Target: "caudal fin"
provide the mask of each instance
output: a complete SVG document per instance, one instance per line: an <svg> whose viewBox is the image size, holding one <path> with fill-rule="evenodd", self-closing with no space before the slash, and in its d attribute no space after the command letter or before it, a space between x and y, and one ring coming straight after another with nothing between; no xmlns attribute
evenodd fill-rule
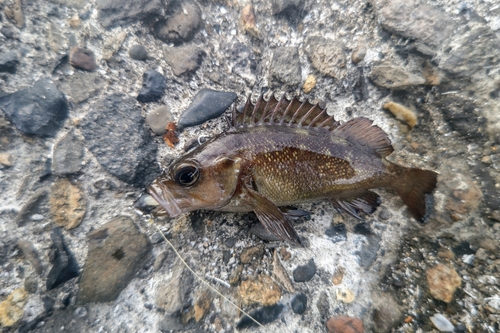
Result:
<svg viewBox="0 0 500 333"><path fill-rule="evenodd" d="M420 222L424 223L428 218L431 207L430 200L427 199L428 195L432 193L436 186L438 173L432 171L413 168L407 168L401 174L402 178L398 186L395 187L396 192L400 197L414 217Z"/></svg>

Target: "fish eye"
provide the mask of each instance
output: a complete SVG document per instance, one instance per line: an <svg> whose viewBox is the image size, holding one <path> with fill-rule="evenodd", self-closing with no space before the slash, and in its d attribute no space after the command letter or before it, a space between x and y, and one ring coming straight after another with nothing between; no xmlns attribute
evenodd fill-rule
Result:
<svg viewBox="0 0 500 333"><path fill-rule="evenodd" d="M182 165L176 170L174 178L175 182L180 185L186 187L192 186L199 178L199 170L197 166L189 164L188 165L184 164L185 165Z"/></svg>

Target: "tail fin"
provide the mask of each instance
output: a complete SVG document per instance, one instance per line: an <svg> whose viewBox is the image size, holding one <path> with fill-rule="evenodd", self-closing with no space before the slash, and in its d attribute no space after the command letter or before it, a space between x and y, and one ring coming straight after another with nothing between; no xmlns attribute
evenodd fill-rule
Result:
<svg viewBox="0 0 500 333"><path fill-rule="evenodd" d="M402 178L400 181L399 185L395 186L396 193L399 195L414 217L420 222L425 223L429 216L431 205L426 195L431 194L436 187L437 179L437 173L433 171L425 170L414 168L406 168L401 174Z"/></svg>

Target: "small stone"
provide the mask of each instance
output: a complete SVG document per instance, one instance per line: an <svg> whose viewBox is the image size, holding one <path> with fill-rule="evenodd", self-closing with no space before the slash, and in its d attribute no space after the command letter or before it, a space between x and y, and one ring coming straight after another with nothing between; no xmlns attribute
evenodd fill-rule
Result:
<svg viewBox="0 0 500 333"><path fill-rule="evenodd" d="M270 73L272 78L280 83L285 84L289 86L294 86L298 85L301 81L301 68L299 58L298 47L279 47L274 50L271 64L270 69Z"/></svg>
<svg viewBox="0 0 500 333"><path fill-rule="evenodd" d="M117 2L113 0L96 0L96 6L98 10L98 21L106 28L122 24L133 23L143 20L147 22L154 22L164 10L164 3L159 0L142 0L139 2L135 0L122 0Z"/></svg>
<svg viewBox="0 0 500 333"><path fill-rule="evenodd" d="M124 31L123 31L106 40L103 45L102 53L102 57L104 60L108 60L112 58L119 50L121 48L122 44L128 34Z"/></svg>
<svg viewBox="0 0 500 333"><path fill-rule="evenodd" d="M128 53L130 57L131 58L135 60L145 60L149 58L148 53L146 49L143 45L139 45L135 44L129 49Z"/></svg>
<svg viewBox="0 0 500 333"><path fill-rule="evenodd" d="M355 297L353 291L347 288L340 288L336 290L336 296L337 300L341 301L345 303L351 303L354 301Z"/></svg>
<svg viewBox="0 0 500 333"><path fill-rule="evenodd" d="M240 259L241 263L246 264L247 264L251 263L254 259L258 260L263 256L264 252L264 248L261 246L255 246L243 249L240 255Z"/></svg>
<svg viewBox="0 0 500 333"><path fill-rule="evenodd" d="M148 124L154 133L158 135L162 135L166 133L167 129L166 128L169 123L172 122L173 118L167 106L164 105L150 111L146 116L146 120Z"/></svg>
<svg viewBox="0 0 500 333"><path fill-rule="evenodd" d="M43 210L46 203L47 195L47 191L43 189L36 191L33 195L21 209L18 215L15 220L18 226L23 226L29 221L31 216Z"/></svg>
<svg viewBox="0 0 500 333"><path fill-rule="evenodd" d="M27 302L28 298L28 294L24 288L18 288L13 291L9 294L5 300L0 303L0 324L5 327L11 327L23 318L24 312L24 307Z"/></svg>
<svg viewBox="0 0 500 333"><path fill-rule="evenodd" d="M304 265L300 266L297 267L293 272L293 277L295 282L306 282L311 280L315 274L316 272L316 266L314 262L314 259L310 259L308 263Z"/></svg>
<svg viewBox="0 0 500 333"><path fill-rule="evenodd" d="M93 239L89 236L90 247L80 283L80 287L77 299L82 304L90 302L106 302L115 300L136 274L144 265L150 254L151 245L147 237L140 232L130 217L122 216L118 216L95 231L93 232L101 232L105 229L106 233L105 238Z"/></svg>
<svg viewBox="0 0 500 333"><path fill-rule="evenodd" d="M455 291L461 284L461 278L454 269L454 268L448 265L439 264L427 270L427 279L431 295L436 299L441 300L447 303L451 302L453 298Z"/></svg>
<svg viewBox="0 0 500 333"><path fill-rule="evenodd" d="M335 271L333 276L332 278L332 282L334 285L338 285L341 284L344 276L345 270L345 268L341 266L339 266Z"/></svg>
<svg viewBox="0 0 500 333"><path fill-rule="evenodd" d="M229 277L229 283L234 286L238 284L240 280L242 271L243 271L243 265L238 265L231 273Z"/></svg>
<svg viewBox="0 0 500 333"><path fill-rule="evenodd" d="M274 305L280 300L281 296L281 290L279 286L268 276L263 274L259 274L256 280L249 280L243 281L238 289L238 295L239 297L245 305L258 304L265 306Z"/></svg>
<svg viewBox="0 0 500 333"><path fill-rule="evenodd" d="M311 75L308 75L304 83L302 88L305 94L309 93L315 87L316 83L316 78L314 75L310 74Z"/></svg>
<svg viewBox="0 0 500 333"><path fill-rule="evenodd" d="M363 243L360 250L355 252L359 257L358 262L360 266L367 268L376 260L378 251L380 248L380 238L373 236L367 236L367 242Z"/></svg>
<svg viewBox="0 0 500 333"><path fill-rule="evenodd" d="M32 276L30 276L26 278L24 282L24 288L25 288L27 292L32 294L36 293L38 286L37 279Z"/></svg>
<svg viewBox="0 0 500 333"><path fill-rule="evenodd" d="M2 25L4 26L0 29L0 33L1 33L8 39L13 39L15 36L14 30L12 26L8 25Z"/></svg>
<svg viewBox="0 0 500 333"><path fill-rule="evenodd" d="M325 230L325 234L329 237L333 243L335 243L348 240L347 239L347 232L346 225L343 223L339 223Z"/></svg>
<svg viewBox="0 0 500 333"><path fill-rule="evenodd" d="M75 15L71 17L69 21L69 24L71 28L75 29L79 27L81 27L80 26L82 22L81 18L77 15Z"/></svg>
<svg viewBox="0 0 500 333"><path fill-rule="evenodd" d="M307 297L305 294L301 293L294 297L291 303L292 309L295 313L299 314L303 314L305 311L307 307Z"/></svg>
<svg viewBox="0 0 500 333"><path fill-rule="evenodd" d="M57 175L61 175L74 174L80 172L84 156L84 144L76 135L74 131L70 131L55 144L53 149L52 168L52 172Z"/></svg>
<svg viewBox="0 0 500 333"><path fill-rule="evenodd" d="M441 332L454 332L455 328L449 320L441 314L437 313L430 317L431 322L434 326L435 327Z"/></svg>
<svg viewBox="0 0 500 333"><path fill-rule="evenodd" d="M346 61L344 51L344 47L341 42L332 40L321 36L313 36L306 39L305 46L305 51L314 68L316 68L321 74L333 77L339 80L345 76Z"/></svg>
<svg viewBox="0 0 500 333"><path fill-rule="evenodd" d="M336 316L329 318L326 324L328 333L364 333L364 327L362 321L358 318L351 317L345 316Z"/></svg>
<svg viewBox="0 0 500 333"><path fill-rule="evenodd" d="M61 228L58 227L53 229L51 235L51 239L55 248L55 253L51 262L53 265L48 274L46 282L46 286L47 290L51 290L80 275L80 269L74 256L65 243L62 233Z"/></svg>
<svg viewBox="0 0 500 333"><path fill-rule="evenodd" d="M196 126L205 122L210 119L216 118L223 114L228 107L236 100L237 96L234 92L225 92L204 88L197 93L192 100L192 101L188 108L184 111L180 117L177 125L180 131L181 130L186 127Z"/></svg>
<svg viewBox="0 0 500 333"><path fill-rule="evenodd" d="M196 70L200 65L202 61L202 58L205 53L199 48L196 45L191 44L187 45L181 46L176 47L164 46L164 58L167 63L172 69L173 75L179 76L185 73L192 72Z"/></svg>
<svg viewBox="0 0 500 333"><path fill-rule="evenodd" d="M384 206L383 205L380 209L379 217L383 220L389 220L392 216L392 214L388 208Z"/></svg>
<svg viewBox="0 0 500 333"><path fill-rule="evenodd" d="M295 290L292 283L290 278L287 272L283 266L280 260L278 255L278 251L275 250L273 256L273 274L277 281L284 287L286 291L287 291L294 294Z"/></svg>
<svg viewBox="0 0 500 333"><path fill-rule="evenodd" d="M364 222L363 222L356 224L353 230L353 233L367 236L373 234L373 232L370 227L368 223Z"/></svg>
<svg viewBox="0 0 500 333"><path fill-rule="evenodd" d="M353 52L351 56L351 59L353 63L357 64L363 60L364 60L366 53L367 50L366 49L363 45L359 45Z"/></svg>
<svg viewBox="0 0 500 333"><path fill-rule="evenodd" d="M409 125L411 130L417 123L417 117L415 113L413 111L406 107L400 104L393 102L388 102L383 105L384 110L389 110L397 119L405 122Z"/></svg>
<svg viewBox="0 0 500 333"><path fill-rule="evenodd" d="M475 211L479 205L483 197L483 194L481 190L469 177L465 177L466 182L462 182L461 188L452 190L448 197L446 201L446 210L448 211L451 218L456 221L461 220L470 213Z"/></svg>
<svg viewBox="0 0 500 333"><path fill-rule="evenodd" d="M68 103L63 93L59 91L50 78L41 78L32 87L25 89L0 97L0 107L14 125L23 132L30 135L36 135L44 137L53 137L63 124L68 114Z"/></svg>
<svg viewBox="0 0 500 333"><path fill-rule="evenodd" d="M95 70L97 66L96 64L95 57L93 52L89 50L76 47L73 47L70 51L70 56L69 61L71 65L75 68L91 72Z"/></svg>
<svg viewBox="0 0 500 333"><path fill-rule="evenodd" d="M26 260L28 260L38 274L38 275L42 275L43 271L43 267L41 262L37 251L33 244L30 241L26 240L18 240L17 245L21 250Z"/></svg>
<svg viewBox="0 0 500 333"><path fill-rule="evenodd" d="M407 88L411 86L423 85L426 81L424 77L416 75L410 72L406 69L402 67L397 66L390 63L385 63L378 65L374 66L370 75L370 79L378 86L390 89L402 89Z"/></svg>
<svg viewBox="0 0 500 333"><path fill-rule="evenodd" d="M401 307L390 293L381 293L383 292L373 295L374 304L373 319L376 326L376 331L382 333L388 333L392 331L392 329L400 325L403 318L404 313L402 312Z"/></svg>
<svg viewBox="0 0 500 333"><path fill-rule="evenodd" d="M270 323L278 319L284 309L284 305L278 303L274 305L263 307L251 312L250 316L260 323L261 325L265 325ZM247 316L244 316L238 323L236 327L239 330L246 328L258 326L255 322Z"/></svg>
<svg viewBox="0 0 500 333"><path fill-rule="evenodd" d="M4 165L2 166L11 167L13 164L13 159L11 154L7 153L0 153L0 164Z"/></svg>
<svg viewBox="0 0 500 333"><path fill-rule="evenodd" d="M68 96L70 97L74 103L79 104L87 100L91 97L101 92L106 82L96 73L80 71L76 71L73 75L66 78L66 85L61 86L61 90Z"/></svg>
<svg viewBox="0 0 500 333"><path fill-rule="evenodd" d="M14 0L12 4L7 5L7 3L4 8L4 12L6 17L10 20L19 28L20 28L24 27L25 21L24 12L23 14L22 5L22 0Z"/></svg>
<svg viewBox="0 0 500 333"><path fill-rule="evenodd" d="M16 73L17 66L19 63L18 54L14 51L9 51L4 53L0 53L0 72L8 72L12 74Z"/></svg>
<svg viewBox="0 0 500 333"><path fill-rule="evenodd" d="M279 14L285 11L292 10L297 10L297 9L302 1L303 0L271 0L271 2L272 14L275 15Z"/></svg>
<svg viewBox="0 0 500 333"><path fill-rule="evenodd" d="M85 215L87 202L82 190L78 186L73 184L67 178L62 178L54 182L51 190L49 202L50 206L50 210L54 221L56 224L69 230L78 227Z"/></svg>
<svg viewBox="0 0 500 333"><path fill-rule="evenodd" d="M212 303L212 298L209 293L208 291L204 291L200 297L195 303L194 308L193 306L194 312L194 318L196 322L199 322L203 317L205 313L209 310Z"/></svg>
<svg viewBox="0 0 500 333"><path fill-rule="evenodd" d="M253 36L257 38L261 37L260 36L260 32L256 26L255 21L255 14L254 9L252 3L247 3L243 8L241 12L240 19L241 26L242 26L245 31L249 33Z"/></svg>
<svg viewBox="0 0 500 333"><path fill-rule="evenodd" d="M148 102L152 102L160 100L164 93L166 88L166 80L164 76L154 70L149 70L143 74L143 82L141 90L138 96L137 95L137 100L144 103Z"/></svg>
<svg viewBox="0 0 500 333"><path fill-rule="evenodd" d="M181 2L172 2L170 8L168 8L170 15L166 21L161 21L156 25L154 33L156 37L167 43L172 43L177 44L191 40L200 27L202 22L201 15L201 11L198 5L194 1L186 0Z"/></svg>

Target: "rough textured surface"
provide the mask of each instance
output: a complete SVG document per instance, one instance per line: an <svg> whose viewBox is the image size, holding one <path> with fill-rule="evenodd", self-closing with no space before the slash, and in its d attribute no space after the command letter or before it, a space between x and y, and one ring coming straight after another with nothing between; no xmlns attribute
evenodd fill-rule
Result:
<svg viewBox="0 0 500 333"><path fill-rule="evenodd" d="M448 265L440 264L427 270L427 279L430 292L433 297L444 302L448 303L452 301L455 291L461 284L461 278L453 268Z"/></svg>
<svg viewBox="0 0 500 333"><path fill-rule="evenodd" d="M194 71L200 66L204 52L198 47L192 44L175 47L164 46L164 57L166 62L172 69L173 73L177 76Z"/></svg>
<svg viewBox="0 0 500 333"><path fill-rule="evenodd" d="M78 173L82 168L82 163L84 159L84 150L85 148L83 143L72 130L62 137L54 146L54 151L52 161L52 173L59 175L64 175Z"/></svg>
<svg viewBox="0 0 500 333"><path fill-rule="evenodd" d="M147 102L151 102L160 100L164 93L166 86L166 80L161 74L154 70L150 70L143 74L143 84L138 96L137 95L137 100L144 103Z"/></svg>
<svg viewBox="0 0 500 333"><path fill-rule="evenodd" d="M61 178L52 185L49 201L51 214L54 222L58 225L67 229L72 229L77 227L82 221L86 212L87 201L83 193L78 184L74 184L65 178Z"/></svg>

